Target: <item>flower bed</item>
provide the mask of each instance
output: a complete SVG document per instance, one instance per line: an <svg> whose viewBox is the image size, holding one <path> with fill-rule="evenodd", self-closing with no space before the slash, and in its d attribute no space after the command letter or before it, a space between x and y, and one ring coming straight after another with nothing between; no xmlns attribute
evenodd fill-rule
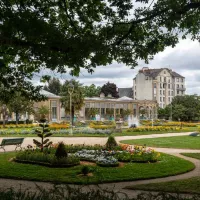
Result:
<svg viewBox="0 0 200 200"><path fill-rule="evenodd" d="M136 146L132 149L130 149L126 151L120 151L116 153L115 158L122 162L145 162L143 163L150 162L157 162L159 157L160 157L160 153L157 152L150 148L146 149L145 147L140 147Z"/></svg>
<svg viewBox="0 0 200 200"><path fill-rule="evenodd" d="M96 129L100 129L104 130L107 129L115 129L116 126L114 125L100 125L90 124L90 128Z"/></svg>
<svg viewBox="0 0 200 200"><path fill-rule="evenodd" d="M181 127L169 126L154 126L156 127L148 126L142 126L140 127L134 128L130 128L125 131L130 132L137 132L152 131L164 131L179 130L180 128Z"/></svg>
<svg viewBox="0 0 200 200"><path fill-rule="evenodd" d="M34 164L41 165L51 167L69 167L77 165L81 164L79 158L72 155L67 157L57 159L53 154L45 154L40 152L30 151L23 151L17 154L15 159L14 159L16 162Z"/></svg>
<svg viewBox="0 0 200 200"><path fill-rule="evenodd" d="M154 122L154 126L177 126L181 127L179 126L188 127L196 127L200 124L196 123L182 122L172 121L172 122L160 120L155 120ZM152 122L151 120L141 120L140 123L141 124L145 126L151 126Z"/></svg>

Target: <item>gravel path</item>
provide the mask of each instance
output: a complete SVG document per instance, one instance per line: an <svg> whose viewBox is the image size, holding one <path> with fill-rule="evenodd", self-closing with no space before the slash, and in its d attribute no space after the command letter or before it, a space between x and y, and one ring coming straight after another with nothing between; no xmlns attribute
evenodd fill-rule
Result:
<svg viewBox="0 0 200 200"><path fill-rule="evenodd" d="M125 193L130 197L132 197L139 193L140 193L140 191L136 191L124 189L127 185L128 186L139 184L155 183L172 181L175 180L185 179L197 176L200 176L200 160L183 156L184 155L180 155L180 153L188 152L193 153L200 153L200 150L181 149L163 148L153 148L157 151L169 154L183 158L190 161L194 163L196 167L193 171L179 175L175 176L171 176L163 178L152 179L135 181L129 181L125 182L113 183L99 184L102 188L113 189L116 191L120 191ZM21 180L5 179L1 178L3 179L0 179L0 188L5 189L12 187L16 189L30 189L28 190L33 191L37 190L36 184L41 187L45 187L46 189L51 188L52 188L53 184L45 182L38 182ZM53 142L57 142L62 141L66 143L67 144L91 144L89 145L98 144L105 144L107 138L87 137L86 138L80 137L73 137L75 138L69 137L56 137L52 138ZM122 136L116 137L116 141L131 139L151 138L162 137L166 137L186 135L191 134L189 133L169 133L165 134L156 134L152 135L134 136ZM28 144L32 144L32 142L33 138L25 138L23 145L25 148ZM14 147L10 146L5 148L8 151L13 151ZM91 185L90 188L95 188L98 186ZM88 186L85 186L85 189L88 189Z"/></svg>

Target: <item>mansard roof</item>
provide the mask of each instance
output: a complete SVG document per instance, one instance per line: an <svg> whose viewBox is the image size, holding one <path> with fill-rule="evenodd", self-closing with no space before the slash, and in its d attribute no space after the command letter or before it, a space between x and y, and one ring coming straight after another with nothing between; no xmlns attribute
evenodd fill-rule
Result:
<svg viewBox="0 0 200 200"><path fill-rule="evenodd" d="M133 92L132 88L118 88L119 98L126 96L126 97L133 98Z"/></svg>
<svg viewBox="0 0 200 200"><path fill-rule="evenodd" d="M154 69L144 68L141 70L139 70L139 72L144 74L146 76L153 77L151 78L156 78L162 70L166 69L172 76L173 77L184 78L184 77L176 72L175 72L170 69L166 68Z"/></svg>

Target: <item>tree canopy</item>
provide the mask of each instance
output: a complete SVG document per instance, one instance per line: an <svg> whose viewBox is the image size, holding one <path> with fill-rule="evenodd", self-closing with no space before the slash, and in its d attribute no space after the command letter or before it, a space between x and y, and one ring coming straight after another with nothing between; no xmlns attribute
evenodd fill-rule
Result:
<svg viewBox="0 0 200 200"><path fill-rule="evenodd" d="M61 94L61 100L62 106L65 110L66 113L70 113L70 97L69 90L72 90L72 87L71 89L70 84L73 84L73 89L71 96L71 100L72 105L71 109L72 113L71 112L72 122L73 125L73 122L75 111L79 111L82 107L84 104L84 98L82 86L78 81L72 80L66 80L62 87L61 86L61 91L60 96Z"/></svg>
<svg viewBox="0 0 200 200"><path fill-rule="evenodd" d="M10 64L13 63L15 68L27 74L34 72L38 72L41 68L48 68L62 73L67 71L74 75L79 75L80 68L84 68L91 72L99 65L106 65L115 61L120 62L133 67L137 65L138 59L142 59L147 63L154 55L169 46L175 47L181 37L184 38L189 35L192 39L199 39L200 19L200 2L196 0L191 1L185 0L124 0L126 1L112 0L105 1L99 0L94 1L86 0L23 0L1 0L0 5L0 70L3 65L10 68Z"/></svg>
<svg viewBox="0 0 200 200"><path fill-rule="evenodd" d="M106 97L107 96L110 94L112 97L118 98L119 96L117 89L117 88L116 84L108 82L107 83L103 85L101 89L101 93L104 93Z"/></svg>
<svg viewBox="0 0 200 200"><path fill-rule="evenodd" d="M172 103L164 108L165 109L159 108L158 113L159 118L160 118L170 119L171 113L172 115L173 120L177 120L178 122L179 118L181 121L190 121L199 119L200 115L200 100L198 96L196 95L187 95L183 96L175 96L172 101Z"/></svg>
<svg viewBox="0 0 200 200"><path fill-rule="evenodd" d="M60 95L59 94L61 90L61 87L62 85L59 79L54 77L51 79L49 80L51 81L49 81L47 86L44 86L44 90L48 91L56 95Z"/></svg>
<svg viewBox="0 0 200 200"><path fill-rule="evenodd" d="M100 86L96 86L93 84L89 85L91 86L84 86L83 89L84 97L96 97L100 95L101 87Z"/></svg>

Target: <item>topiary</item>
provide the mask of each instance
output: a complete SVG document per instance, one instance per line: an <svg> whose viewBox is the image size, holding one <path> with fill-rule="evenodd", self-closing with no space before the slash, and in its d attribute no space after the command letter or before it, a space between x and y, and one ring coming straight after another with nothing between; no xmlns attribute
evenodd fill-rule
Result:
<svg viewBox="0 0 200 200"><path fill-rule="evenodd" d="M113 148L118 146L118 145L114 137L113 136L109 136L106 144L106 148L109 149L113 149Z"/></svg>
<svg viewBox="0 0 200 200"><path fill-rule="evenodd" d="M68 156L68 155L67 151L63 142L60 142L58 145L58 146L55 153L55 157L59 159L59 158L63 158Z"/></svg>

